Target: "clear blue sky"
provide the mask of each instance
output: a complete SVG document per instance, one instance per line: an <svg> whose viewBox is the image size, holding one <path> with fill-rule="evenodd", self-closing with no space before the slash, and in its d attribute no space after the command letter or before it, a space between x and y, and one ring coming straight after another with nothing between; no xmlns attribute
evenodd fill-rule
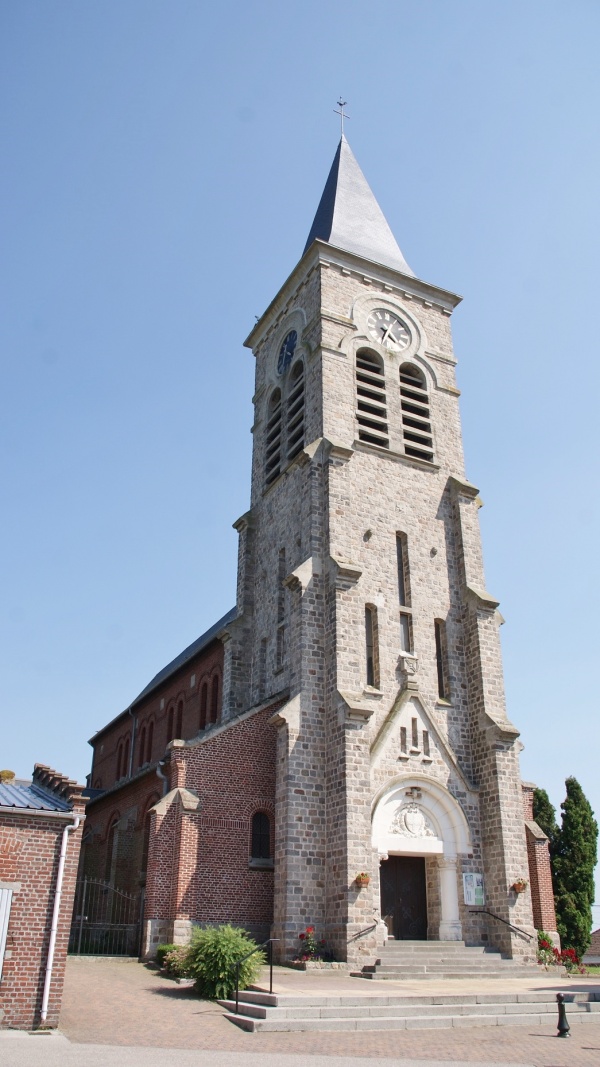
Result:
<svg viewBox="0 0 600 1067"><path fill-rule="evenodd" d="M558 806L567 774L575 774L600 814L598 699L598 427L591 403L598 389L598 325L600 8L594 0L494 3L390 0L218 3L183 0L5 0L0 4L2 143L2 503L2 764L25 776L39 760L82 780L89 768L88 738L135 697L151 676L235 602L236 536L230 525L248 507L253 359L241 343L299 257L338 141L337 96L349 101L348 137L408 261L420 276L466 297L453 317L468 473L487 503L481 513L488 589L501 600L508 711L523 733L522 776L546 787Z"/></svg>

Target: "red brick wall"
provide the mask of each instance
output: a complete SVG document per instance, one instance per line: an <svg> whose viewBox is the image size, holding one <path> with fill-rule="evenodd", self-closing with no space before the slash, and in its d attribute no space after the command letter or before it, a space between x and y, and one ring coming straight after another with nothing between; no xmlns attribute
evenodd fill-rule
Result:
<svg viewBox="0 0 600 1067"><path fill-rule="evenodd" d="M532 909L535 929L556 934L556 919L549 850L547 838L534 830L535 824L533 820L533 796L535 787L527 783L522 783L524 819L533 826L526 825L526 835Z"/></svg>
<svg viewBox="0 0 600 1067"><path fill-rule="evenodd" d="M31 1029L39 1025L61 838L67 820L40 816L1 814L0 819L0 883L20 883L20 890L13 892L0 994L0 1027ZM54 1027L58 1024L82 830L81 826L69 834L54 965L47 1020L47 1025ZM75 810L82 810L82 804L77 804Z"/></svg>
<svg viewBox="0 0 600 1067"><path fill-rule="evenodd" d="M136 892L145 881L145 858L143 854L145 816L148 810L162 795L163 784L153 767L144 771L120 788L89 802L86 811L86 822L81 857L81 870L87 877L110 881L114 885L128 892ZM114 855L108 856L109 847L112 843L109 837L110 827L117 820L117 840L114 846Z"/></svg>
<svg viewBox="0 0 600 1067"><path fill-rule="evenodd" d="M172 748L169 768L170 786L192 790L200 798L198 810L184 810L175 800L164 813L153 813L147 878L146 919L185 920L214 923L230 922L268 931L273 915L273 870L253 869L250 865L252 815L257 811L267 812L274 829L275 767L275 729L268 721L279 703L238 722L234 722L218 734L194 745Z"/></svg>
<svg viewBox="0 0 600 1067"><path fill-rule="evenodd" d="M155 762L163 756L168 740L169 713L173 708L176 726L178 706L182 704L182 731L173 734L187 740L197 735L200 729L202 691L204 683L208 684L208 709L210 718L212 685L215 674L219 678L217 719L220 715L223 662L223 647L221 641L215 640L175 674L169 678L134 709L136 724L132 769L134 774L140 769L140 743L144 726L146 730L146 744L142 762ZM93 742L94 751L90 783L95 788L110 789L116 784L119 744L132 739L132 718L127 714L119 718L115 724L101 733ZM153 723L152 751L148 760L147 747L149 724ZM128 768L121 768L120 780L128 777ZM192 687L191 680L195 674L195 681Z"/></svg>

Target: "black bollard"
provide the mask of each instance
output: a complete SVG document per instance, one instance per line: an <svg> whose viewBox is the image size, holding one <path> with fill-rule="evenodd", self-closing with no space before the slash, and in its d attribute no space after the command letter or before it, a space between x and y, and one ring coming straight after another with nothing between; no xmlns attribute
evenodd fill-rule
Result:
<svg viewBox="0 0 600 1067"><path fill-rule="evenodd" d="M564 999L564 995L561 993L557 993L556 997L558 1004L558 1032L556 1036L562 1038L566 1038L570 1037L570 1027L567 1019Z"/></svg>

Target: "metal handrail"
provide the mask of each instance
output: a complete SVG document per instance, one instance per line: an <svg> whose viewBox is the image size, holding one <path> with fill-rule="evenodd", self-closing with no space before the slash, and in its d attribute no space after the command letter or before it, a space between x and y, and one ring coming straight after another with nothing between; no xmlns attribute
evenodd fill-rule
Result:
<svg viewBox="0 0 600 1067"><path fill-rule="evenodd" d="M533 941L535 939L533 935L522 929L515 926L506 920L486 909L474 909L469 912L471 914L485 914L501 922L517 933L526 937L529 941Z"/></svg>
<svg viewBox="0 0 600 1067"><path fill-rule="evenodd" d="M378 923L376 922L370 926L360 931L348 939L347 943L350 944L354 941L367 934L377 929Z"/></svg>
<svg viewBox="0 0 600 1067"><path fill-rule="evenodd" d="M270 978L269 993L272 994L273 990L273 959L272 944L281 940L277 938L270 938L253 949L234 964L231 969L236 968L236 986L235 1009L235 1013L238 1014L239 998L239 977L241 964L252 955L269 944L269 958Z"/></svg>

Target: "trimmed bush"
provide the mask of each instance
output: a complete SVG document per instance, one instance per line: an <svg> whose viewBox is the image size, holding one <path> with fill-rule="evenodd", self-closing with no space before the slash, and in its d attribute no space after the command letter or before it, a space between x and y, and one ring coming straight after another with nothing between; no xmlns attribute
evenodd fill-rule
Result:
<svg viewBox="0 0 600 1067"><path fill-rule="evenodd" d="M165 958L167 954L179 947L172 943L167 944L159 944L157 947L155 956L158 966L162 968L165 964Z"/></svg>
<svg viewBox="0 0 600 1067"><path fill-rule="evenodd" d="M211 999L227 999L235 992L236 974L235 964L255 948L257 944L241 930L228 925L223 925L217 928L196 929L193 933L186 959L186 973L195 979L195 988L200 996ZM265 953L260 949L243 962L240 967L240 989L245 989L256 980L265 960Z"/></svg>

